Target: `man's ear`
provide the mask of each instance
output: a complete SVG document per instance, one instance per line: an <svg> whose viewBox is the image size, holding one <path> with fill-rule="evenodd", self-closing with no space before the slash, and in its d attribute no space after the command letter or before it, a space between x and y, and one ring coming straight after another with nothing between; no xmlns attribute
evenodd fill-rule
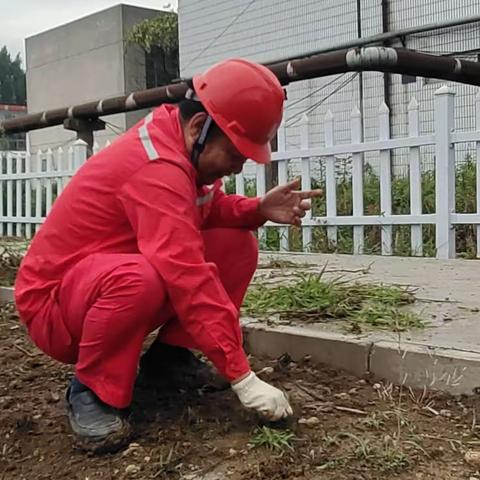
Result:
<svg viewBox="0 0 480 480"><path fill-rule="evenodd" d="M200 135L203 126L207 118L207 112L199 112L192 116L187 123L186 128L185 135L186 133L186 139L189 144L193 145Z"/></svg>

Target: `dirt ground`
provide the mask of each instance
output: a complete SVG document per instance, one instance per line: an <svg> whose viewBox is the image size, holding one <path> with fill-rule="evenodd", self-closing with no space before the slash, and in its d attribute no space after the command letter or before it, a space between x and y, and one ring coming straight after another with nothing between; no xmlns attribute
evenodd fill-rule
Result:
<svg viewBox="0 0 480 480"><path fill-rule="evenodd" d="M297 416L287 426L294 435L290 448L272 451L264 447L252 448L259 422L254 414L244 411L232 392L187 395L183 392L167 392L137 387L132 412L134 437L128 448L116 454L90 456L75 449L65 414L63 396L72 369L49 360L33 347L19 323L13 306L4 306L0 311L0 480L45 479L183 479L187 480L374 479L469 479L479 477L478 468L464 461L465 452L480 448L480 429L476 423L476 412L480 411L480 398L454 398L423 392L412 392L366 379L354 378L310 363L308 359L296 365L286 357L273 361L252 360L259 376L288 391ZM283 435L284 430L278 429L269 431L271 435Z"/></svg>
<svg viewBox="0 0 480 480"><path fill-rule="evenodd" d="M13 286L15 281L16 274L22 258L22 253L4 247L0 245L0 286Z"/></svg>

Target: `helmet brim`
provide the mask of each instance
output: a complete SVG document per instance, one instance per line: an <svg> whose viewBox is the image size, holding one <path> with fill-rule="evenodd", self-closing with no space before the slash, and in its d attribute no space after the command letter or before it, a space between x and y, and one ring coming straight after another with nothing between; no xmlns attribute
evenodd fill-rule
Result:
<svg viewBox="0 0 480 480"><path fill-rule="evenodd" d="M234 145L237 149L243 156L256 162L260 164L267 164L271 162L271 148L270 143L264 144L258 144L251 141L247 138L236 135L232 133L228 134L224 132Z"/></svg>

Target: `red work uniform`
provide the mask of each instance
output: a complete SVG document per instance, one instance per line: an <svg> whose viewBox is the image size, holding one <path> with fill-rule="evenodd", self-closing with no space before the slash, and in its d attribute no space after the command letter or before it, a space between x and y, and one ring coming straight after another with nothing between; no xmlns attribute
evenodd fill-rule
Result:
<svg viewBox="0 0 480 480"><path fill-rule="evenodd" d="M34 238L17 275L15 294L18 311L36 345L48 355L62 362L76 364L77 378L96 392L101 400L117 408L124 408L130 404L141 348L146 335L161 325L159 336L161 342L201 350L227 379L232 380L249 371L249 364L242 347L242 335L238 320L240 305L257 264L257 243L251 231L266 220L257 213L259 199L224 194L220 189L221 181L213 186L197 188L196 173L186 150L177 106L162 106L154 111L110 146L89 159L76 173L55 203L48 217Z"/></svg>

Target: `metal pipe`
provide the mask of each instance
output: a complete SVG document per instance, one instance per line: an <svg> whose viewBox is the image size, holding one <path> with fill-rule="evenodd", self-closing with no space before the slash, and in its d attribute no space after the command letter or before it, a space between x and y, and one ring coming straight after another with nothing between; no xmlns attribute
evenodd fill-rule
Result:
<svg viewBox="0 0 480 480"><path fill-rule="evenodd" d="M276 75L283 86L292 82L353 71L374 71L404 74L441 79L480 86L480 64L466 60L421 53L402 48L382 47L368 47L360 49L347 49L283 62L269 66L270 70ZM188 86L188 80L180 83L132 93L126 96L122 96L79 105L32 114L6 121L0 124L0 132L11 134L63 124L65 119L74 118L91 120L101 116L158 106L164 103L176 103L184 99Z"/></svg>
<svg viewBox="0 0 480 480"><path fill-rule="evenodd" d="M88 119L89 120L97 118L101 116L153 107L166 103L176 103L183 99L189 87L186 82L182 82L176 84L135 92L125 96L119 96L74 106L61 108L23 116L0 123L0 134L3 130L6 134L10 134L34 130L63 124L64 120L68 118Z"/></svg>
<svg viewBox="0 0 480 480"><path fill-rule="evenodd" d="M367 47L359 49L347 49L279 63L268 66L284 85L294 81L303 80L316 77L333 75L350 71L374 71L413 75L447 80L474 85L480 85L480 65L476 62L432 55L402 48L384 47Z"/></svg>

